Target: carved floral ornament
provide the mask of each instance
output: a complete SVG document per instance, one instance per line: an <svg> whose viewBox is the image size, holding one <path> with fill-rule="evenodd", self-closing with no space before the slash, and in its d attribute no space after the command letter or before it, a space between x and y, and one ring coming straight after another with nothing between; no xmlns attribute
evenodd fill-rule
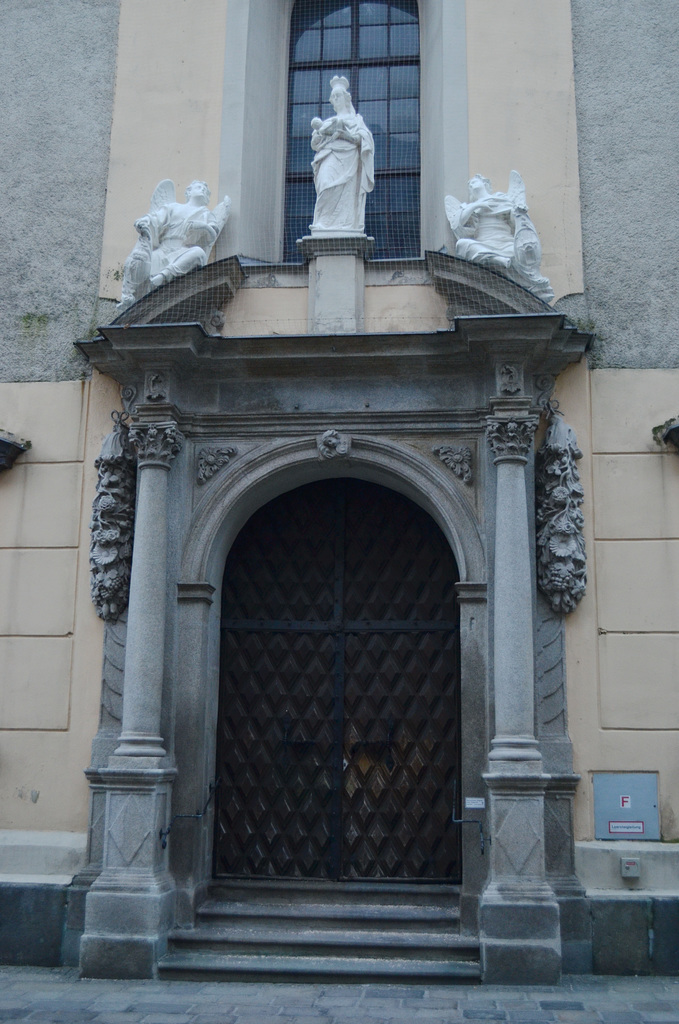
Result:
<svg viewBox="0 0 679 1024"><path fill-rule="evenodd" d="M554 611L568 613L574 609L585 593L587 580L585 543L583 534L584 518L581 510L584 494L576 464L582 456L573 429L563 420L552 406L548 406L551 421L544 441L536 454L537 556L538 585L549 600Z"/></svg>
<svg viewBox="0 0 679 1024"><path fill-rule="evenodd" d="M526 461L533 445L533 439L538 421L536 416L531 416L521 419L511 419L505 420L488 418L487 435L487 440L493 454L495 461L515 460Z"/></svg>
<svg viewBox="0 0 679 1024"><path fill-rule="evenodd" d="M472 452L470 446L459 446L442 445L435 446L432 450L446 466L450 468L457 477L467 484L471 484L473 479L472 468Z"/></svg>
<svg viewBox="0 0 679 1024"><path fill-rule="evenodd" d="M229 446L225 446L219 447L202 447L198 452L197 475L197 482L202 485L212 478L218 471L228 465L231 457L236 453L236 448Z"/></svg>
<svg viewBox="0 0 679 1024"><path fill-rule="evenodd" d="M114 429L104 440L100 456L94 462L98 471L97 492L92 507L90 557L90 586L92 599L98 616L108 622L115 622L127 608L131 567L135 502L136 476L135 457L126 423L128 415L112 412Z"/></svg>
<svg viewBox="0 0 679 1024"><path fill-rule="evenodd" d="M137 450L138 454L139 466L154 465L169 469L172 461L181 450L183 445L183 437L174 421L152 424L148 426L137 425L130 428L130 440Z"/></svg>

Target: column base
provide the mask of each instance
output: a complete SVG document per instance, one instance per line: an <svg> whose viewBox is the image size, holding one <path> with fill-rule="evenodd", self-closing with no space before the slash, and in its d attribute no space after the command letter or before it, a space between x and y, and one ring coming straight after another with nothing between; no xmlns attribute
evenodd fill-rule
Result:
<svg viewBox="0 0 679 1024"><path fill-rule="evenodd" d="M161 736L154 736L146 734L122 733L119 739L119 743L114 752L114 756L121 757L150 757L161 758L166 756L166 751L163 746L163 740Z"/></svg>
<svg viewBox="0 0 679 1024"><path fill-rule="evenodd" d="M542 755L537 740L532 736L507 736L497 735L492 741L489 756L489 761L542 761Z"/></svg>
<svg viewBox="0 0 679 1024"><path fill-rule="evenodd" d="M514 886L491 884L483 893L480 906L480 945L483 982L487 984L556 984L560 980L562 967L559 906L550 887L544 883L525 882Z"/></svg>

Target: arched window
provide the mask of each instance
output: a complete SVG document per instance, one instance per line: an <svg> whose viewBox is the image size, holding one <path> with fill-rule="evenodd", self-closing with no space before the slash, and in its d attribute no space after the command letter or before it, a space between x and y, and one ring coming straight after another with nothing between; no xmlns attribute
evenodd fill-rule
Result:
<svg viewBox="0 0 679 1024"><path fill-rule="evenodd" d="M285 260L298 260L296 240L309 232L316 197L311 169L310 124L313 117L329 117L332 113L329 103L330 79L335 74L348 78L353 101L375 138L375 187L366 202L366 233L376 238L375 258L412 258L420 255L419 26L417 0L383 0L377 3L360 0L296 0L291 20L289 87L289 111L286 179Z"/></svg>

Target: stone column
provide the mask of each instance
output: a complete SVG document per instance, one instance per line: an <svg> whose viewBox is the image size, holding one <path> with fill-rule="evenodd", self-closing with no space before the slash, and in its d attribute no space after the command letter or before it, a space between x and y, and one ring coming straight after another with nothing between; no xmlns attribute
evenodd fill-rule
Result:
<svg viewBox="0 0 679 1024"><path fill-rule="evenodd" d="M480 903L480 941L484 981L491 983L554 984L562 972L558 904L545 876L544 794L548 776L544 775L540 751L534 733L534 676L532 579L525 467L530 456L537 419L529 415L530 399L518 397L493 399L486 432L497 470L493 581L495 735L490 746L489 770L484 777L490 794L490 875Z"/></svg>
<svg viewBox="0 0 679 1024"><path fill-rule="evenodd" d="M108 765L98 770L98 781L105 793L102 871L87 893L84 932L80 947L80 971L85 977L153 978L158 958L164 952L173 917L174 887L159 835L170 819L172 783L177 772L162 761L166 754L160 734L166 607L166 575L168 471L184 440L173 421L131 428L130 435L139 452L139 472L125 662L122 734Z"/></svg>
<svg viewBox="0 0 679 1024"><path fill-rule="evenodd" d="M128 756L161 757L165 755L160 730L165 622L166 562L167 554L167 501L168 475L173 459L182 448L183 438L173 421L130 428L130 438L138 452L138 487L125 661L122 733L115 755Z"/></svg>
<svg viewBox="0 0 679 1024"><path fill-rule="evenodd" d="M490 760L509 761L542 760L534 734L534 671L532 582L525 469L538 418L509 419L489 418L487 436L497 469L494 577L494 639L495 735L491 745Z"/></svg>

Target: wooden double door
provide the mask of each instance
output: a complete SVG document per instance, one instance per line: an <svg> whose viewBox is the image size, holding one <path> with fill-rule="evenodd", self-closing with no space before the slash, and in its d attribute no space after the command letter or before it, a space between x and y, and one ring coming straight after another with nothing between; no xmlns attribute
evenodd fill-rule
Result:
<svg viewBox="0 0 679 1024"><path fill-rule="evenodd" d="M237 538L226 562L222 598L221 671L216 770L220 780L215 822L214 875L328 879L460 880L459 830L451 820L459 763L459 632L455 588L458 573L452 553L438 526L417 504L386 488L349 478L313 483L280 496L254 513Z"/></svg>

